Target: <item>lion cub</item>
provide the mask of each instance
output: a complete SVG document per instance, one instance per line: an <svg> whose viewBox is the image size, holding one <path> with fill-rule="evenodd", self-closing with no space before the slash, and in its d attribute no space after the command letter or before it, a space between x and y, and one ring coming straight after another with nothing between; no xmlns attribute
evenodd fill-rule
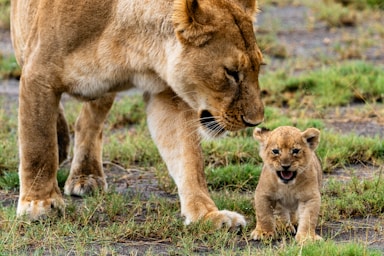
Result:
<svg viewBox="0 0 384 256"><path fill-rule="evenodd" d="M286 126L282 126L272 131L256 128L253 134L254 138L260 143L260 155L264 163L261 175L255 193L255 207L257 223L256 227L251 234L252 239L257 240L276 237L276 231L281 229L289 232L296 233L295 239L299 242L303 242L307 239L318 240L323 239L315 233L321 202L320 189L321 185L322 173L321 165L315 151L319 143L320 131L314 128L309 128L303 132L294 127ZM298 225L297 232L294 226Z"/></svg>

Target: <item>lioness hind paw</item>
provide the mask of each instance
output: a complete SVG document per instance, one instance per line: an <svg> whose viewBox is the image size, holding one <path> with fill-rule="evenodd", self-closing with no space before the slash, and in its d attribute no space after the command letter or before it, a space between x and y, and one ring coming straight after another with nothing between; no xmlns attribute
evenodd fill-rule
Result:
<svg viewBox="0 0 384 256"><path fill-rule="evenodd" d="M20 217L24 216L30 220L34 221L44 219L48 217L59 216L64 216L65 212L65 204L62 198L51 198L43 200L33 200L29 201L25 200L19 200L17 210L17 216Z"/></svg>
<svg viewBox="0 0 384 256"><path fill-rule="evenodd" d="M92 175L81 175L70 177L67 180L64 187L64 194L68 195L83 196L92 194L99 191L103 192L107 190L107 184L105 178L97 176L90 174Z"/></svg>
<svg viewBox="0 0 384 256"><path fill-rule="evenodd" d="M211 220L218 229L223 227L234 228L244 227L246 225L246 221L244 217L240 214L232 211L224 210L220 210L222 211L215 211L208 214L205 217L206 220Z"/></svg>

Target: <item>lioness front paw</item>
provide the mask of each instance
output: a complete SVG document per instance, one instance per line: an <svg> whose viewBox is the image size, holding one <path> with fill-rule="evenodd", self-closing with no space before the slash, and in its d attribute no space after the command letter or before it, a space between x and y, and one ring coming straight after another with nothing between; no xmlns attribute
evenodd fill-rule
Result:
<svg viewBox="0 0 384 256"><path fill-rule="evenodd" d="M54 216L63 216L64 214L65 204L60 195L54 198L50 198L42 200L25 200L19 199L18 203L17 212L17 216L22 217L20 216L25 216L32 221Z"/></svg>
<svg viewBox="0 0 384 256"><path fill-rule="evenodd" d="M301 233L297 233L295 237L295 240L299 243L304 243L310 241L319 241L324 239L320 236L316 234Z"/></svg>
<svg viewBox="0 0 384 256"><path fill-rule="evenodd" d="M224 210L220 210L222 211L214 211L207 214L204 218L206 220L212 221L212 222L217 229L224 227L230 228L234 228L243 227L246 225L246 221L243 215L240 214L232 211Z"/></svg>
<svg viewBox="0 0 384 256"><path fill-rule="evenodd" d="M67 195L83 196L92 194L93 193L99 191L106 191L107 189L107 183L105 179L105 178L97 176L96 176L92 174L88 175L69 176L65 184L64 189L64 193Z"/></svg>
<svg viewBox="0 0 384 256"><path fill-rule="evenodd" d="M254 229L251 234L251 237L249 237L253 240L262 240L273 239L275 236L275 232L273 231L265 231L257 229Z"/></svg>

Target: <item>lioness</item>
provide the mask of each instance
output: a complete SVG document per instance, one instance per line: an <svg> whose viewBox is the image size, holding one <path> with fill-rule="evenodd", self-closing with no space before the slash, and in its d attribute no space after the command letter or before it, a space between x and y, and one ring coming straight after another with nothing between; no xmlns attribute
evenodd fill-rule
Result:
<svg viewBox="0 0 384 256"><path fill-rule="evenodd" d="M260 155L264 163L261 175L255 193L255 207L257 223L256 227L251 234L251 238L255 240L274 238L276 235L276 228L283 228L287 231L296 233L295 238L298 242L303 242L307 239L319 240L321 237L315 234L315 230L318 218L321 203L320 190L322 175L322 170L320 162L315 152L319 142L320 131L314 128L309 128L303 132L294 127L287 126L283 126L272 131L256 128L253 134L254 138L260 143ZM298 228L296 232L294 225L298 224Z"/></svg>
<svg viewBox="0 0 384 256"><path fill-rule="evenodd" d="M259 69L262 62L262 55L256 43L253 27L253 20L257 7L256 0L97 0L91 1L13 0L11 4L11 32L17 60L22 67L19 102L20 192L17 213L34 219L64 210L64 202L55 177L59 163L67 157L69 141L67 125L59 102L62 94L67 93L85 101L75 125L74 155L69 176L64 187L64 194L82 196L93 191L108 188L102 166L102 131L103 123L113 103L116 92L134 87L140 88L146 92L148 125L152 136L178 188L182 212L186 224L202 219L211 220L218 226L227 225L231 227L245 225L245 218L239 213L218 209L209 195L204 174L202 150L200 144L201 134L217 137L228 131L234 131L263 122L263 109L258 82Z"/></svg>

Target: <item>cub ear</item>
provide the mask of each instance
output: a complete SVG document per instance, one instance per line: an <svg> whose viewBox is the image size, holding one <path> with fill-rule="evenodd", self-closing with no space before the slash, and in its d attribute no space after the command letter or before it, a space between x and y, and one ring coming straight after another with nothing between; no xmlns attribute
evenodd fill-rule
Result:
<svg viewBox="0 0 384 256"><path fill-rule="evenodd" d="M302 132L302 137L304 142L308 144L311 149L314 150L316 149L320 141L320 132L318 129L314 128L309 128Z"/></svg>
<svg viewBox="0 0 384 256"><path fill-rule="evenodd" d="M270 130L265 128L255 128L253 132L253 136L255 140L260 142L260 143L264 142L270 132Z"/></svg>
<svg viewBox="0 0 384 256"><path fill-rule="evenodd" d="M258 8L258 4L257 0L237 0L238 3L244 8L246 13L251 16L252 16L257 12Z"/></svg>
<svg viewBox="0 0 384 256"><path fill-rule="evenodd" d="M200 46L204 44L209 40L210 40L214 31L214 27L205 23L209 19L208 15L204 12L199 0L175 0L173 6L173 14L172 19L175 30L176 35L182 44L187 44L196 46Z"/></svg>

